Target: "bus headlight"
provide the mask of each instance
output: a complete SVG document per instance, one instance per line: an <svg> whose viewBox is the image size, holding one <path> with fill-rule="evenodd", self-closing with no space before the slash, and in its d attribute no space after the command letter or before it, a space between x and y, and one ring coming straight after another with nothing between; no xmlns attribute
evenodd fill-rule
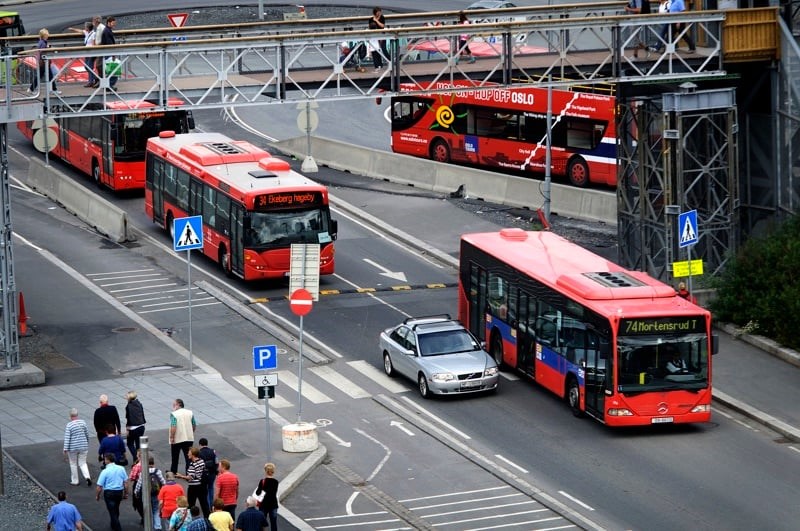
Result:
<svg viewBox="0 0 800 531"><path fill-rule="evenodd" d="M609 416L633 416L632 412L626 408L612 408L607 411Z"/></svg>
<svg viewBox="0 0 800 531"><path fill-rule="evenodd" d="M691 411L693 413L707 413L711 411L711 405L709 404L701 404L703 405L698 405L694 407Z"/></svg>
<svg viewBox="0 0 800 531"><path fill-rule="evenodd" d="M455 380L455 376L451 373L436 373L431 376L431 380L435 382L442 383L451 381Z"/></svg>

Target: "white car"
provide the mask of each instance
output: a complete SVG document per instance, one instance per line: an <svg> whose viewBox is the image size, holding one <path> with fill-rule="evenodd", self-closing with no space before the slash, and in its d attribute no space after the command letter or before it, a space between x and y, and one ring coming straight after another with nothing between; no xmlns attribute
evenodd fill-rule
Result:
<svg viewBox="0 0 800 531"><path fill-rule="evenodd" d="M400 374L416 382L421 396L426 398L433 394L452 394L496 391L499 383L498 367L493 359L484 349L478 340L456 320L451 319L449 315L405 319L401 324L385 329L380 336L380 345L385 373L390 376Z"/></svg>

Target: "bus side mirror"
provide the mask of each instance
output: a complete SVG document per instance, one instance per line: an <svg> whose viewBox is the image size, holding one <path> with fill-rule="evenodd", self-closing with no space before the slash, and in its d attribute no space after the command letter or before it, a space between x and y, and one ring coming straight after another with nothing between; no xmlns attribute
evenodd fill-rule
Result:
<svg viewBox="0 0 800 531"><path fill-rule="evenodd" d="M331 236L333 240L337 240L338 230L338 221L334 219L331 219Z"/></svg>
<svg viewBox="0 0 800 531"><path fill-rule="evenodd" d="M187 111L187 121L189 130L194 130L196 125L195 126L195 122L192 111Z"/></svg>
<svg viewBox="0 0 800 531"><path fill-rule="evenodd" d="M712 337L712 355L716 355L718 353L719 349L719 337L717 334L713 334Z"/></svg>

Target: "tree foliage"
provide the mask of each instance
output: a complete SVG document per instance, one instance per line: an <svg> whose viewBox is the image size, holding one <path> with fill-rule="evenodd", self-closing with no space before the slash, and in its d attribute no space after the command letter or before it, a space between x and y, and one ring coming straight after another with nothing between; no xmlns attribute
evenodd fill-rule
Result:
<svg viewBox="0 0 800 531"><path fill-rule="evenodd" d="M715 280L716 296L710 306L717 319L751 329L757 329L759 334L769 337L790 348L800 347L800 297L800 217L794 216L768 236L748 240L733 261L729 263L724 273Z"/></svg>

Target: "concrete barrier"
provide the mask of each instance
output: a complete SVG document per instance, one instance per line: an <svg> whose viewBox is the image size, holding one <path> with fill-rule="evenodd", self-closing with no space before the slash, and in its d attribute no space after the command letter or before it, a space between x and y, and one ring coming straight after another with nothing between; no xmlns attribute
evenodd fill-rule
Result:
<svg viewBox="0 0 800 531"><path fill-rule="evenodd" d="M126 212L93 192L70 179L57 169L45 164L43 160L33 157L29 161L28 183L31 187L60 204L84 222L95 228L99 232L115 242L134 241L135 237L129 229Z"/></svg>
<svg viewBox="0 0 800 531"><path fill-rule="evenodd" d="M543 182L537 179L513 176L457 165L436 163L430 160L361 147L324 138L312 137L312 155L317 163L331 168L400 184L412 185L439 193L453 193L462 186L467 196L505 205L536 210L544 204L542 190ZM561 216L593 221L602 221L614 227L617 222L617 206L615 194L559 184L551 184L551 212ZM306 156L307 138L303 136L271 144L281 153L302 159Z"/></svg>

